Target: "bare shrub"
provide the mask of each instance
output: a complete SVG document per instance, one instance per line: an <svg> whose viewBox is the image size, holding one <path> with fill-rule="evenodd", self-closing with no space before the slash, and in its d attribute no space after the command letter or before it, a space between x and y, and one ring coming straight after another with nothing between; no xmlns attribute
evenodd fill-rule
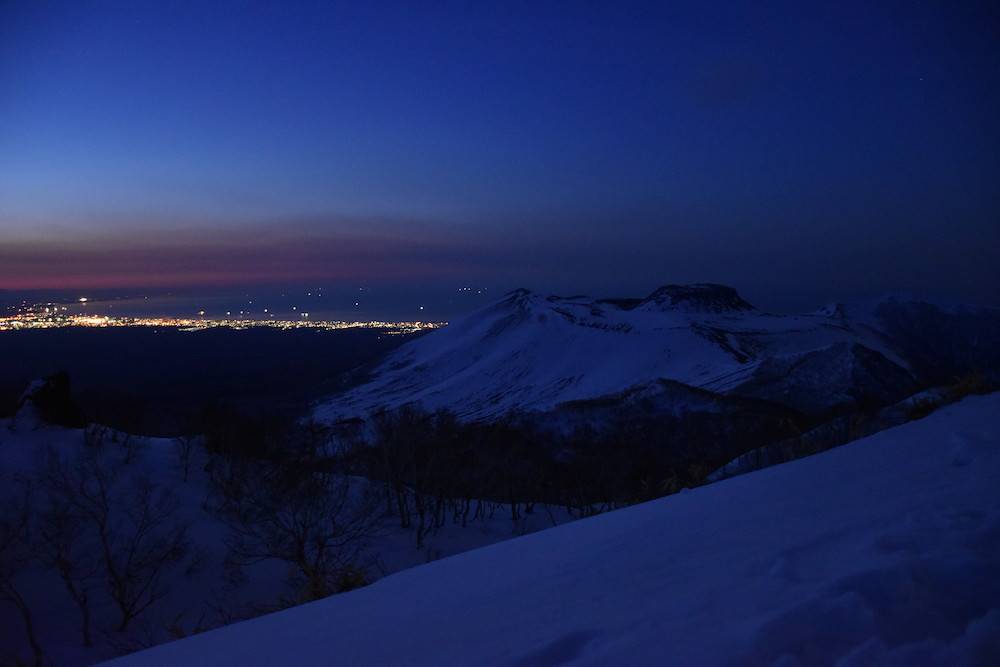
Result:
<svg viewBox="0 0 1000 667"><path fill-rule="evenodd" d="M54 536L60 534L56 527L74 522L83 532L78 538L67 533L52 541L52 549L58 550L61 541L66 540L71 549L79 538L96 556L104 586L120 611L119 631L125 631L133 619L167 594L171 588L166 577L171 565L183 559L190 547L186 537L187 525L173 520L179 503L170 490L158 487L144 477L125 474L124 462L100 450L85 450L80 457L66 458L49 451L39 472L41 483L49 497L49 512L43 530ZM70 563L70 578L82 583L78 575L89 572L89 567ZM49 557L56 560L62 557L52 550Z"/></svg>
<svg viewBox="0 0 1000 667"><path fill-rule="evenodd" d="M367 481L342 474L318 472L302 468L248 460L227 460L229 471L221 476L226 485L216 512L232 530L228 543L231 562L241 568L271 558L284 560L292 566L290 582L296 589L296 602L306 602L362 585L367 581L365 554L369 539L378 533L384 518L380 496Z"/></svg>

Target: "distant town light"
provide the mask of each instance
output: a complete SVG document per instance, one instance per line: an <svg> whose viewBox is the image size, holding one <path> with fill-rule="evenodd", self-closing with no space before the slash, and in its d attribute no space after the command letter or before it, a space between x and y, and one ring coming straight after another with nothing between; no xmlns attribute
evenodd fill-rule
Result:
<svg viewBox="0 0 1000 667"><path fill-rule="evenodd" d="M326 329L365 328L382 328L381 335L400 335L426 329L438 328L446 323L358 321L313 321L309 312L302 312L298 321L276 320L274 314L268 313L268 319L259 321L221 319L151 318L118 317L91 315L65 315L58 312L65 309L52 304L35 304L26 308L17 308L18 314L13 316L0 317L0 331L13 329L63 327L68 326L173 326L182 331L194 331L212 327L223 326L238 329L246 329L258 326L272 326L283 329L304 328ZM203 316L206 311L202 310L198 314ZM226 315L232 315L233 311L227 311Z"/></svg>

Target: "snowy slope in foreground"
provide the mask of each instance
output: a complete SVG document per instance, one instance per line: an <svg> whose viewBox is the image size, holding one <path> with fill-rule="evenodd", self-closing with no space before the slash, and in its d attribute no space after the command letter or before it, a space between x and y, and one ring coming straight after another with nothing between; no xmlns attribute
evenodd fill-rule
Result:
<svg viewBox="0 0 1000 667"><path fill-rule="evenodd" d="M931 416L826 453L631 508L566 525L408 570L358 590L128 656L114 665L417 664L423 665L672 664L687 665L832 664L983 665L1000 663L1000 393L949 406Z"/></svg>

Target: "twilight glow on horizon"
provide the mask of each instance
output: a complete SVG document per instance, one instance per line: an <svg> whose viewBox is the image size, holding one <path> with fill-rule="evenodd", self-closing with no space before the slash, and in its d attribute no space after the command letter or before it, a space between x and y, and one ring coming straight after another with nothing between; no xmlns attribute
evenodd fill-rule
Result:
<svg viewBox="0 0 1000 667"><path fill-rule="evenodd" d="M61 2L15 0L0 7L0 290L384 284L514 287L605 296L641 296L663 283L712 282L733 285L755 305L781 310L899 290L1000 306L1000 83L1000 21L988 3L716 3L694 2L577 3L245 2Z"/></svg>

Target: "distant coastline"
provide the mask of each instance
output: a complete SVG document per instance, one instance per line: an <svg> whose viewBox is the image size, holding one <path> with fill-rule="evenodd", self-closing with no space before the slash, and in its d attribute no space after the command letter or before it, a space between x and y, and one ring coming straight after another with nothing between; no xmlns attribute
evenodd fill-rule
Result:
<svg viewBox="0 0 1000 667"><path fill-rule="evenodd" d="M252 287L215 289L205 288L177 291L155 290L32 290L22 291L0 290L0 319L58 314L67 317L114 321L133 320L176 320L186 322L215 322L225 326L241 326L245 323L271 322L282 328L305 322L350 323L442 323L478 308L494 297L497 292L482 288L444 286L429 290L403 285L312 288Z"/></svg>

